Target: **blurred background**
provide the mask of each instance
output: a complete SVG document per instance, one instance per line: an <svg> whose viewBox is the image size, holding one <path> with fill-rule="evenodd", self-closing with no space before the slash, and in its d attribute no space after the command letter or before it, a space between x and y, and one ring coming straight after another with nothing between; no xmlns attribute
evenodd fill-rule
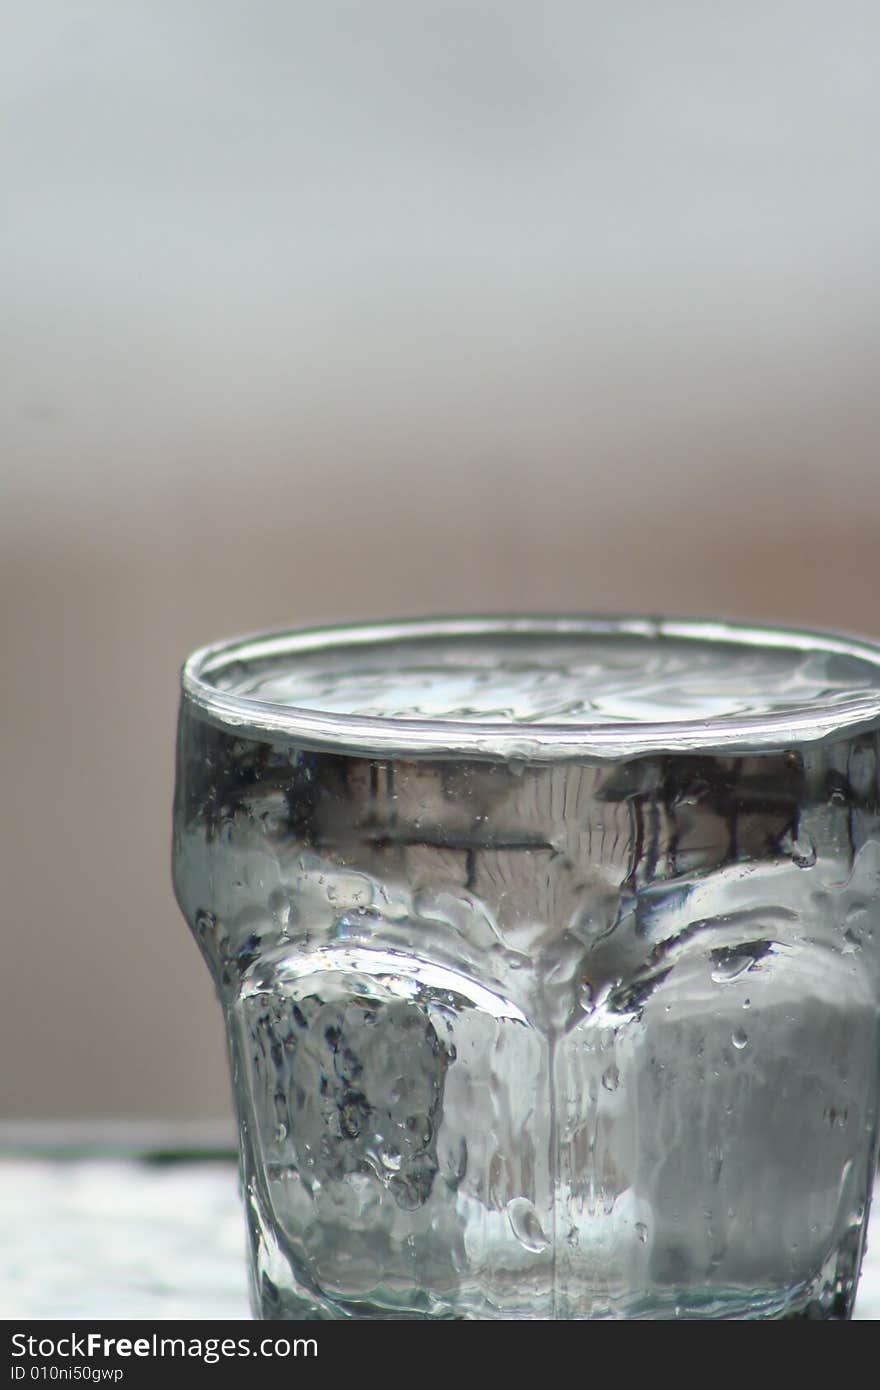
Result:
<svg viewBox="0 0 880 1390"><path fill-rule="evenodd" d="M169 888L169 852L178 667L191 648L233 633L332 619L460 610L659 610L772 619L880 634L877 582L880 396L880 9L869 0L632 0L616 5L554 0L29 0L0 18L0 629L5 657L0 737L5 964L0 979L0 1110L4 1117L226 1117L229 1105L219 1009Z"/></svg>

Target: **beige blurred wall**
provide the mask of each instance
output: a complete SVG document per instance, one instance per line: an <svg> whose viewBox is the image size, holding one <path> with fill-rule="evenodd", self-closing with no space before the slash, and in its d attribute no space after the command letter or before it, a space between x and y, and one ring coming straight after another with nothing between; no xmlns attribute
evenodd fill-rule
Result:
<svg viewBox="0 0 880 1390"><path fill-rule="evenodd" d="M0 1110L7 1116L223 1114L228 1108L222 1033L209 982L172 899L168 867L177 668L190 648L230 633L332 618L486 609L645 609L767 618L880 633L877 599L880 160L878 153L880 10L863 3L631 3L620 7L514 0L117 3L37 0L4 21L0 51L1 167L6 212L0 225L0 638L4 655L0 847L6 944L0 982Z"/></svg>

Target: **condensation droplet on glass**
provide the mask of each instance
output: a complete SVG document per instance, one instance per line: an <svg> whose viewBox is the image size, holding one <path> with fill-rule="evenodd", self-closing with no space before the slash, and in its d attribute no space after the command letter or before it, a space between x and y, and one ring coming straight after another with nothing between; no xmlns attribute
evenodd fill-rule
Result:
<svg viewBox="0 0 880 1390"><path fill-rule="evenodd" d="M506 1209L511 1229L518 1242L526 1249L534 1253L540 1253L548 1248L549 1242L542 1228L533 1204L524 1197L516 1197L507 1203Z"/></svg>
<svg viewBox="0 0 880 1390"><path fill-rule="evenodd" d="M742 1050L748 1045L748 1036L743 1030L739 1029L732 1034L731 1040L736 1050Z"/></svg>
<svg viewBox="0 0 880 1390"><path fill-rule="evenodd" d="M588 1012L592 1009L594 994L593 988L590 982L586 980L582 980L578 985L577 1000L579 1006L583 1011Z"/></svg>
<svg viewBox="0 0 880 1390"><path fill-rule="evenodd" d="M206 911L201 911L197 913L195 921L196 929L199 935L203 936L212 931L216 925L216 918L213 913Z"/></svg>
<svg viewBox="0 0 880 1390"><path fill-rule="evenodd" d="M800 830L797 835L787 834L781 842L781 847L789 856L794 864L799 868L806 869L811 868L817 863L817 851L815 843L809 833Z"/></svg>

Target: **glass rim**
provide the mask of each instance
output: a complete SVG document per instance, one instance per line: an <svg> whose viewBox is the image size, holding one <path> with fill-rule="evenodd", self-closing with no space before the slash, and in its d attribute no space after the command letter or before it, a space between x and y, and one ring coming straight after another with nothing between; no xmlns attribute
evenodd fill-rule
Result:
<svg viewBox="0 0 880 1390"><path fill-rule="evenodd" d="M182 701L212 723L236 735L312 748L379 756L424 757L465 756L482 760L555 761L570 758L618 759L654 753L758 751L824 741L880 723L880 674L876 691L835 703L818 700L776 711L660 721L541 723L391 717L328 712L221 691L210 680L231 665L327 650L387 646L411 640L443 642L450 639L512 636L576 638L629 636L656 641L670 640L846 656L880 669L880 643L838 632L707 618L568 613L519 615L450 615L322 625L282 630L266 630L226 639L194 650L181 669Z"/></svg>

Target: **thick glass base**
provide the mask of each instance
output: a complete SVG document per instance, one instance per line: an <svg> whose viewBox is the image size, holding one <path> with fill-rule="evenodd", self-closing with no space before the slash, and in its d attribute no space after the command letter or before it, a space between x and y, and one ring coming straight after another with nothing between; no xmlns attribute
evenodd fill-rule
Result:
<svg viewBox="0 0 880 1390"><path fill-rule="evenodd" d="M495 1298L489 1300L475 1282L463 1278L457 1287L429 1291L415 1287L376 1286L367 1297L354 1298L315 1287L309 1277L297 1271L290 1252L285 1252L262 1213L260 1198L252 1186L246 1203L251 1241L251 1299L254 1315L259 1319L301 1321L359 1320L848 1320L852 1315L860 1264L859 1233L854 1229L814 1276L785 1287L704 1286L610 1290L601 1279L576 1291L569 1288L563 1297L553 1289L528 1288L528 1281L496 1281Z"/></svg>

